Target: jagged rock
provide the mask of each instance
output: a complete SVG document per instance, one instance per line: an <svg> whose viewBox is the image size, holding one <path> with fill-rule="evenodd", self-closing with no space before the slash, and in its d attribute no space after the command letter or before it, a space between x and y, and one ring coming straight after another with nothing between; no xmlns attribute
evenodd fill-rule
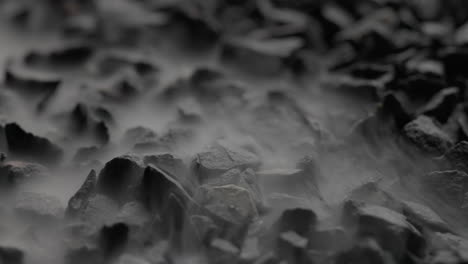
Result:
<svg viewBox="0 0 468 264"><path fill-rule="evenodd" d="M42 179L48 176L49 173L47 169L39 164L22 162L18 161L10 161L6 162L0 162L0 186L5 187L16 186L23 183L34 182Z"/></svg>
<svg viewBox="0 0 468 264"><path fill-rule="evenodd" d="M249 191L241 187L233 185L226 185L222 186L214 186L216 187L204 186L200 187L199 191L196 196L196 200L207 210L214 215L215 215L227 222L236 225L242 225L249 222L258 215L256 207Z"/></svg>
<svg viewBox="0 0 468 264"><path fill-rule="evenodd" d="M461 141L454 146L450 149L443 155L444 159L448 161L448 163L456 169L468 173L468 142L466 141Z"/></svg>
<svg viewBox="0 0 468 264"><path fill-rule="evenodd" d="M433 117L441 123L446 123L449 118L455 109L457 101L459 96L459 92L457 88L448 88L441 91L434 96L424 107L421 111L422 114L428 116Z"/></svg>
<svg viewBox="0 0 468 264"><path fill-rule="evenodd" d="M452 170L450 171L440 171L432 172L425 176L422 180L422 185L434 195L443 201L448 205L454 208L460 209L463 208L466 202L466 193L468 189L468 175L460 171Z"/></svg>
<svg viewBox="0 0 468 264"><path fill-rule="evenodd" d="M421 116L409 123L404 127L404 132L407 138L414 144L423 151L434 154L439 155L445 153L453 144L452 139L443 131L437 125L431 118L425 116Z"/></svg>
<svg viewBox="0 0 468 264"><path fill-rule="evenodd" d="M257 206L262 206L263 200L262 193L261 189L259 185L258 177L252 169L248 169L244 171L240 171L239 169L231 169L217 178L213 178L209 180L206 184L212 186L220 186L232 184L246 189L249 191L252 196L252 199L256 202Z"/></svg>
<svg viewBox="0 0 468 264"><path fill-rule="evenodd" d="M20 126L15 123L10 123L5 126L5 132L9 153L14 156L20 158L39 162L48 165L55 165L61 161L64 152L57 146L52 143L47 139L36 136L23 130Z"/></svg>
<svg viewBox="0 0 468 264"><path fill-rule="evenodd" d="M403 204L404 205L403 212L411 223L415 224L417 226L423 226L436 231L445 232L450 231L448 224L435 212L430 208L421 204L416 203L408 201L404 201Z"/></svg>
<svg viewBox="0 0 468 264"><path fill-rule="evenodd" d="M124 201L132 198L134 194L132 190L137 187L143 177L143 172L144 170L142 162L138 157L125 155L113 159L105 164L99 175L97 183L98 192L109 196L117 201Z"/></svg>
<svg viewBox="0 0 468 264"><path fill-rule="evenodd" d="M140 186L142 198L143 203L149 210L158 212L166 207L171 195L174 195L183 202L187 202L190 198L190 196L181 184L175 179L171 177L166 173L160 169L155 167L149 166L145 170Z"/></svg>
<svg viewBox="0 0 468 264"><path fill-rule="evenodd" d="M247 151L230 147L218 142L205 152L197 154L193 162L200 182L204 182L210 178L215 177L231 169L238 168L240 169L255 168L259 166L259 159L253 154Z"/></svg>
<svg viewBox="0 0 468 264"><path fill-rule="evenodd" d="M9 247L5 247L1 246L0 249L0 263L5 264L23 264L24 262L24 254L22 250L15 248Z"/></svg>
<svg viewBox="0 0 468 264"><path fill-rule="evenodd" d="M86 209L92 196L96 193L96 186L97 178L96 174L93 169L89 174L80 188L70 199L68 203L68 206L66 210L66 215L69 217L75 217L81 212Z"/></svg>
<svg viewBox="0 0 468 264"><path fill-rule="evenodd" d="M44 194L35 193L31 192L23 192L18 195L14 207L15 213L24 219L28 221L42 221L45 223L57 221L63 218L64 214L64 209L60 201L56 197Z"/></svg>
<svg viewBox="0 0 468 264"><path fill-rule="evenodd" d="M368 237L374 238L384 250L390 251L397 260L404 258L408 251L417 256L421 256L425 245L421 234L412 224L408 222L405 216L397 212L380 206L372 205L350 201L345 202L342 219L345 226L352 226L355 228L357 237L363 238Z"/></svg>

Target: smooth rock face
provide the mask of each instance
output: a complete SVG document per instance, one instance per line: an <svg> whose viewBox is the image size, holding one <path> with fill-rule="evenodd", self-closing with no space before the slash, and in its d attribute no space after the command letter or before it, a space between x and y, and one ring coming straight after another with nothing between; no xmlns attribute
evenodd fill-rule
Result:
<svg viewBox="0 0 468 264"><path fill-rule="evenodd" d="M131 199L131 195L130 190L132 187L136 187L143 176L143 165L139 158L131 156L122 156L113 159L106 164L99 174L97 184L98 192L102 193L121 202L126 199Z"/></svg>

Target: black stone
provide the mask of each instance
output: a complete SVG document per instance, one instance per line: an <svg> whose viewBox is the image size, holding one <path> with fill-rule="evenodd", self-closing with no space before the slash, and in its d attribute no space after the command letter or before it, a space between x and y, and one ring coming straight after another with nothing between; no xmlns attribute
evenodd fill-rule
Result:
<svg viewBox="0 0 468 264"><path fill-rule="evenodd" d="M101 229L99 237L99 246L105 258L112 258L117 256L122 253L126 246L128 241L129 235L129 227L125 224L121 223L117 223L110 226L105 226Z"/></svg>
<svg viewBox="0 0 468 264"><path fill-rule="evenodd" d="M131 198L133 196L132 189L137 187L143 176L143 171L144 169L141 161L137 157L131 156L120 156L106 163L104 167L99 174L97 184L98 192L102 193L118 201L124 201Z"/></svg>
<svg viewBox="0 0 468 264"><path fill-rule="evenodd" d="M61 160L64 152L57 146L52 143L47 139L36 136L23 130L20 126L15 123L10 123L5 126L5 133L8 145L8 149L10 154L17 157L48 165L57 165Z"/></svg>
<svg viewBox="0 0 468 264"><path fill-rule="evenodd" d="M19 249L14 248L10 247L0 247L0 263L7 264L21 264L25 263L24 260L24 252Z"/></svg>

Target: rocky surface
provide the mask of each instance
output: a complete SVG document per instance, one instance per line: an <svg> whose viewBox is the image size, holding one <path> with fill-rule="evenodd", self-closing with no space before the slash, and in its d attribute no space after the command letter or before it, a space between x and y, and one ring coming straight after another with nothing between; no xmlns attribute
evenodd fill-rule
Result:
<svg viewBox="0 0 468 264"><path fill-rule="evenodd" d="M443 264L468 262L468 239L468 104L467 100L468 60L468 4L462 0L363 0L355 1L333 0L235 0L55 0L0 0L0 161L0 264L45 263L85 264L208 263L258 264L275 263L380 263Z"/></svg>

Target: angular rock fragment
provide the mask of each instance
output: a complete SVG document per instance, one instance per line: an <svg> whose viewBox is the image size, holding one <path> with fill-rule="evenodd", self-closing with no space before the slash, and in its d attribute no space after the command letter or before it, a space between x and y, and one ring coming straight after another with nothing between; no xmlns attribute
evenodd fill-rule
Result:
<svg viewBox="0 0 468 264"><path fill-rule="evenodd" d="M420 204L408 201L403 202L404 205L403 212L406 216L410 222L418 226L423 226L436 231L445 232L450 231L448 224L435 212L430 208Z"/></svg>
<svg viewBox="0 0 468 264"><path fill-rule="evenodd" d="M404 127L404 131L407 138L414 144L423 151L434 154L439 155L444 153L452 146L453 142L451 138L443 131L441 130L431 118L425 116L421 116L409 123Z"/></svg>
<svg viewBox="0 0 468 264"><path fill-rule="evenodd" d="M262 204L262 193L258 181L258 177L253 170L249 169L241 172L240 170L236 169L232 169L216 178L211 179L205 184L212 186L220 186L232 184L247 189L258 206Z"/></svg>
<svg viewBox="0 0 468 264"><path fill-rule="evenodd" d="M468 189L468 176L466 173L459 171L453 170L451 171L440 171L432 172L425 176L422 183L424 187L429 191L431 195L434 195L443 201L448 205L454 208L461 209L466 205L466 193Z"/></svg>
<svg viewBox="0 0 468 264"><path fill-rule="evenodd" d="M59 147L52 143L47 139L36 136L23 130L20 126L15 123L10 123L5 126L5 132L9 153L16 157L41 163L48 165L56 165L62 160L63 152Z"/></svg>
<svg viewBox="0 0 468 264"><path fill-rule="evenodd" d="M78 191L71 197L68 203L68 206L66 210L66 215L69 217L75 217L84 210L85 210L88 205L90 199L96 192L96 188L97 178L96 174L94 170L92 170L87 177L85 181Z"/></svg>
<svg viewBox="0 0 468 264"><path fill-rule="evenodd" d="M98 192L102 193L118 201L124 201L132 198L133 195L132 190L137 187L143 177L143 170L144 170L142 162L139 158L126 155L115 158L108 162L106 164L99 174L97 184Z"/></svg>
<svg viewBox="0 0 468 264"><path fill-rule="evenodd" d="M238 168L240 169L255 168L259 166L259 160L255 155L245 150L233 148L221 143L215 143L208 151L197 154L193 162L200 182L204 182L210 178L215 177L231 169Z"/></svg>
<svg viewBox="0 0 468 264"><path fill-rule="evenodd" d="M468 173L468 142L466 141L461 141L454 146L445 153L443 157L452 167L458 170L460 170L466 173Z"/></svg>
<svg viewBox="0 0 468 264"><path fill-rule="evenodd" d="M198 203L211 213L229 223L236 225L242 225L249 222L258 215L255 205L249 191L241 187L233 185L226 185L220 186L211 187L202 185L195 199L200 202Z"/></svg>
<svg viewBox="0 0 468 264"><path fill-rule="evenodd" d="M175 179L184 187L187 192L191 193L195 184L192 178L188 167L183 160L171 154L161 154L157 155L152 155L144 156L143 160L146 165L151 165L154 167L158 168L169 175Z"/></svg>
<svg viewBox="0 0 468 264"><path fill-rule="evenodd" d="M183 202L187 202L190 198L190 196L181 184L175 179L171 177L166 173L158 168L148 166L144 171L143 177L140 184L141 198L145 206L151 211L159 212L164 209L167 205L171 195L174 195Z"/></svg>
<svg viewBox="0 0 468 264"><path fill-rule="evenodd" d="M36 221L41 222L48 223L62 219L64 215L64 209L60 201L56 197L44 194L35 193L31 192L24 192L19 194L16 200L14 208L16 214L28 221Z"/></svg>
<svg viewBox="0 0 468 264"><path fill-rule="evenodd" d="M389 251L397 260L405 257L408 252L417 256L421 256L425 245L421 233L411 224L407 220L405 216L397 212L380 206L368 205L351 201L347 201L344 206L344 210L342 218L346 226L355 226L357 237L364 238L370 237L376 240L383 249Z"/></svg>

